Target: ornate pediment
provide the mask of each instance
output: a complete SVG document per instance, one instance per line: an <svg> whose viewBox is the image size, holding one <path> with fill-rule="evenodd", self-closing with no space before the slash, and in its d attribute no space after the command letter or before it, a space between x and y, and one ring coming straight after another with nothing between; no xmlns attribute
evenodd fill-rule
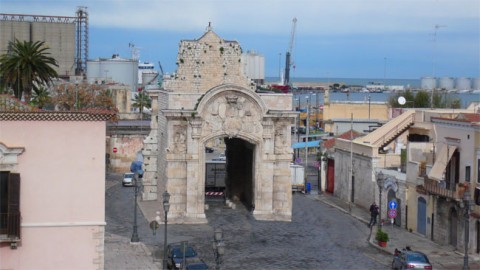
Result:
<svg viewBox="0 0 480 270"><path fill-rule="evenodd" d="M23 147L9 147L4 144L0 141L0 170L14 170L18 163L18 156L22 154L25 150L25 148Z"/></svg>
<svg viewBox="0 0 480 270"><path fill-rule="evenodd" d="M225 92L214 97L208 104L204 118L203 134L208 134L220 132L226 133L228 137L236 137L241 132L261 135L263 129L262 126L262 114L260 108L248 97L235 92Z"/></svg>

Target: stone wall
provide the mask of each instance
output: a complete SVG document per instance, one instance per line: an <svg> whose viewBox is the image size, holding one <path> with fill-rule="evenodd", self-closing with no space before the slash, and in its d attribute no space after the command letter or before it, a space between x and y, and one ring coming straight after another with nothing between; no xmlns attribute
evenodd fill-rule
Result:
<svg viewBox="0 0 480 270"><path fill-rule="evenodd" d="M242 50L238 42L234 41L226 41L221 38L209 28L207 32L202 37L197 40L184 40L180 42L178 54L176 63L178 68L176 73L169 79L164 81L164 88L175 91L179 91L189 93L204 93L215 86L223 84L233 84L248 88L253 89L254 85L243 75L241 58Z"/></svg>

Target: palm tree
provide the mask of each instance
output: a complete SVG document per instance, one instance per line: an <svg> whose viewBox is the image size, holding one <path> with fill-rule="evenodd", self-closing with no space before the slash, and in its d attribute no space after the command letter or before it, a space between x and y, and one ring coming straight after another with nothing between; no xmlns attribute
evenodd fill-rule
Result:
<svg viewBox="0 0 480 270"><path fill-rule="evenodd" d="M38 88L34 88L34 90L31 101L31 104L38 107L38 108L43 109L46 105L50 105L51 101L50 93L49 93L48 89L42 86Z"/></svg>
<svg viewBox="0 0 480 270"><path fill-rule="evenodd" d="M140 112L140 114L143 114L143 109L145 108L150 109L151 107L151 100L149 96L145 93L143 92L139 92L139 93L135 95L134 99L131 100L134 102L132 105L134 108L139 108Z"/></svg>
<svg viewBox="0 0 480 270"><path fill-rule="evenodd" d="M15 42L9 42L9 52L0 56L0 76L2 84L10 86L13 90L16 98L21 99L23 94L25 102L30 102L30 97L33 89L45 84L49 84L53 79L59 76L52 66L58 67L57 61L53 58L49 56L48 47L46 47L43 41L38 41L34 42L30 41L20 41L16 38Z"/></svg>

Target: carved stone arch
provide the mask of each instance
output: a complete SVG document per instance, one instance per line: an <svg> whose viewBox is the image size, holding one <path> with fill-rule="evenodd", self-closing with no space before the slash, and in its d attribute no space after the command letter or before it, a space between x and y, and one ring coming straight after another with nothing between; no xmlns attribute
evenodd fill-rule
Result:
<svg viewBox="0 0 480 270"><path fill-rule="evenodd" d="M199 117L203 119L202 132L202 137L211 134L220 134L224 133L228 138L239 137L241 133L244 136L251 137L245 134L254 134L258 136L264 133L262 123L266 110L265 105L261 99L254 93L250 91L237 86L230 86L224 85L224 86L212 89L203 97L199 104L197 112Z"/></svg>
<svg viewBox="0 0 480 270"><path fill-rule="evenodd" d="M198 104L197 109L197 113L202 116L206 106L209 106L209 104L214 99L213 97L225 91L231 91L245 96L249 96L254 102L254 103L259 105L261 114L263 116L268 112L268 108L262 99L256 93L249 89L244 88L240 86L231 84L224 84L213 88L207 91L202 97Z"/></svg>

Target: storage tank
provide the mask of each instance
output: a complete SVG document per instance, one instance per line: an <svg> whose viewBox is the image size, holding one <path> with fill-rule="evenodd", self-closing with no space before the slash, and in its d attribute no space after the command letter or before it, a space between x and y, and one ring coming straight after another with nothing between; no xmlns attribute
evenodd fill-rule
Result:
<svg viewBox="0 0 480 270"><path fill-rule="evenodd" d="M439 88L442 89L449 90L453 90L454 88L454 82L453 78L449 77L441 77L439 81Z"/></svg>
<svg viewBox="0 0 480 270"><path fill-rule="evenodd" d="M456 83L455 88L458 90L471 90L471 78L461 77L456 79Z"/></svg>
<svg viewBox="0 0 480 270"><path fill-rule="evenodd" d="M95 82L100 83L108 81L112 81L125 84L131 86L131 89L136 91L135 87L137 82L138 70L138 61L130 59L121 58L117 55L113 55L112 58L107 59L103 58L100 58L96 60L91 60L87 61L87 80L90 82Z"/></svg>
<svg viewBox="0 0 480 270"><path fill-rule="evenodd" d="M480 78L473 78L473 84L472 82L473 86L473 89L476 90L480 90Z"/></svg>
<svg viewBox="0 0 480 270"><path fill-rule="evenodd" d="M155 71L150 71L148 72L143 72L142 75L142 84L149 85L156 85L159 78L159 73Z"/></svg>
<svg viewBox="0 0 480 270"><path fill-rule="evenodd" d="M422 77L421 80L421 89L427 90L431 90L435 88L436 88L436 79L433 77Z"/></svg>

